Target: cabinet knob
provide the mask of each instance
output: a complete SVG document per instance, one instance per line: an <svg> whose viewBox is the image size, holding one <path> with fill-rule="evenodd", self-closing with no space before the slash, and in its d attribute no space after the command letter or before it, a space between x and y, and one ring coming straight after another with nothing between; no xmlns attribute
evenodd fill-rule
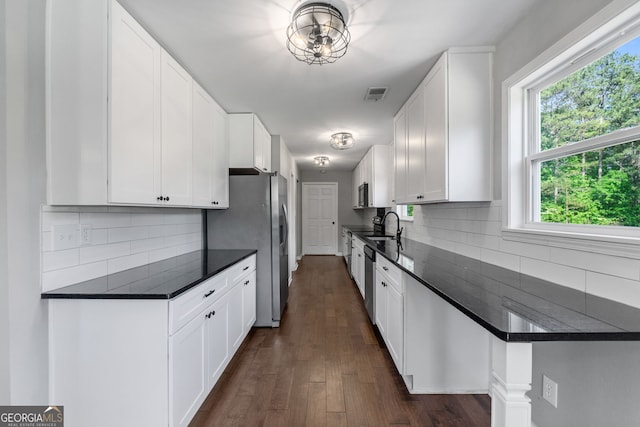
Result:
<svg viewBox="0 0 640 427"><path fill-rule="evenodd" d="M384 266L382 267L384 271L388 271L388 267Z"/></svg>
<svg viewBox="0 0 640 427"><path fill-rule="evenodd" d="M161 197L160 195L158 198L157 196L157 201L162 201L163 199L162 195Z"/></svg>
<svg viewBox="0 0 640 427"><path fill-rule="evenodd" d="M243 269L243 271L245 271L249 269L249 266L245 266Z"/></svg>
<svg viewBox="0 0 640 427"><path fill-rule="evenodd" d="M168 196L164 198L165 201L169 201L170 199Z"/></svg>
<svg viewBox="0 0 640 427"><path fill-rule="evenodd" d="M215 291L215 289L212 290L208 292L209 293L204 294L203 298L207 298L212 295Z"/></svg>
<svg viewBox="0 0 640 427"><path fill-rule="evenodd" d="M263 168L264 171L267 171L267 168Z"/></svg>
<svg viewBox="0 0 640 427"><path fill-rule="evenodd" d="M251 282L248 280L247 279L244 283L245 286L249 284Z"/></svg>
<svg viewBox="0 0 640 427"><path fill-rule="evenodd" d="M215 315L215 310L211 312L210 312L204 316L208 319Z"/></svg>

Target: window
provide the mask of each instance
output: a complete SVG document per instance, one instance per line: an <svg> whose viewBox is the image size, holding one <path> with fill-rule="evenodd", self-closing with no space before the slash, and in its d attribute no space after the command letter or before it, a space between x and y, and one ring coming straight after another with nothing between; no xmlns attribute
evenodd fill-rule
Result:
<svg viewBox="0 0 640 427"><path fill-rule="evenodd" d="M640 38L636 38L563 78L550 84L546 82L529 90L529 97L533 100L532 110L535 118L532 122L531 139L526 163L530 171L531 199L531 221L537 222L626 226L640 227L640 126Z"/></svg>
<svg viewBox="0 0 640 427"><path fill-rule="evenodd" d="M505 126L503 131L504 147L507 153L507 179L504 221L506 238L526 239L543 233L545 239L572 238L603 240L632 239L640 243L640 7L638 3L626 8L620 3L603 10L503 83Z"/></svg>
<svg viewBox="0 0 640 427"><path fill-rule="evenodd" d="M413 221L413 217L414 207L413 205L398 205L397 208L397 212L401 221Z"/></svg>

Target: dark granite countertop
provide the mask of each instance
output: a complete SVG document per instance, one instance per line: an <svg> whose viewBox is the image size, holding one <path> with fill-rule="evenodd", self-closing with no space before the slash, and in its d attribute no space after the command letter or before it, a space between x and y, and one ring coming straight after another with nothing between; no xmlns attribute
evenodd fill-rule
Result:
<svg viewBox="0 0 640 427"><path fill-rule="evenodd" d="M192 288L207 279L257 252L257 250L207 250L197 251L101 277L40 294L43 299L171 299Z"/></svg>
<svg viewBox="0 0 640 427"><path fill-rule="evenodd" d="M369 246L480 325L499 338L508 342L561 341L640 341L640 309L589 294L421 243L403 238L399 247L395 240L376 242L365 239L363 233L353 232L365 240Z"/></svg>

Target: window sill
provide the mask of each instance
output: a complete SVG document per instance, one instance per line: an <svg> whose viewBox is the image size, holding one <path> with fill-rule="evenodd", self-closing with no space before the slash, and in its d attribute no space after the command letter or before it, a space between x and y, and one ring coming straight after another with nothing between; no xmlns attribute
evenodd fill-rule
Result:
<svg viewBox="0 0 640 427"><path fill-rule="evenodd" d="M635 259L640 259L640 238L636 237L610 236L590 234L574 233L566 231L543 230L530 228L503 228L502 235L503 239L509 241L562 248L607 255L617 256Z"/></svg>
<svg viewBox="0 0 640 427"><path fill-rule="evenodd" d="M406 218L400 217L400 221L405 222L413 222L414 220L413 218L405 217Z"/></svg>

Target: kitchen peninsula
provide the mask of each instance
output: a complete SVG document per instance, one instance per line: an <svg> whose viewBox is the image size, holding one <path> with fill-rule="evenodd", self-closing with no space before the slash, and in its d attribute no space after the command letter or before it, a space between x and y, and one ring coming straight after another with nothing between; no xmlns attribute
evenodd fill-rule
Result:
<svg viewBox="0 0 640 427"><path fill-rule="evenodd" d="M362 239L382 257L401 270L404 284L404 362L400 371L411 392L453 392L447 386L452 380L439 378L451 372L466 372L476 375L479 369L486 378L486 389L492 397L492 418L495 426L529 426L531 422L530 399L526 394L532 387L532 347L534 342L587 341L640 341L640 310L629 306L572 289L408 239L379 241L367 240L365 233L352 230L353 235ZM476 389L465 392L483 392Z"/></svg>

